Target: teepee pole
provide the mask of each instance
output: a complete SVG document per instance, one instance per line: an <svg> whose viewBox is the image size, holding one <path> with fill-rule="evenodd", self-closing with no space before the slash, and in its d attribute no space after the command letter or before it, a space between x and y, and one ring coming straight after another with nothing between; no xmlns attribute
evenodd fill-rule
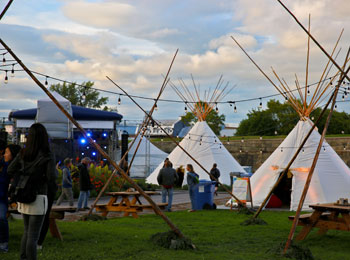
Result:
<svg viewBox="0 0 350 260"><path fill-rule="evenodd" d="M244 203L240 200L228 189L214 176L207 171L196 159L183 148L175 138L168 134L160 124L156 121L155 122L155 123L176 145L188 156L205 172L215 180L218 184L222 185L222 186L225 190L227 192L236 200L239 205L248 209L249 210ZM128 93L110 78L111 77L106 76L111 82L113 84L118 88L127 96L128 96L131 101L141 110L148 116L151 118L153 117L139 105Z"/></svg>
<svg viewBox="0 0 350 260"><path fill-rule="evenodd" d="M332 61L332 62L337 68L341 73L343 73L345 78L350 81L350 77L346 75L348 74L343 72L345 71L335 62L335 61L327 52L318 42L307 30L300 22L292 12L283 4L281 0L277 0L282 6L293 18L297 23L310 37L313 41L321 50L327 57L328 59Z"/></svg>
<svg viewBox="0 0 350 260"><path fill-rule="evenodd" d="M307 100L308 82L309 65L310 51L310 36L308 36L307 54L306 68L305 85L305 94L304 111L306 110L307 104ZM310 33L311 28L311 14L309 14L308 32Z"/></svg>
<svg viewBox="0 0 350 260"><path fill-rule="evenodd" d="M120 172L123 177L148 201L151 205L156 213L163 218L163 219L173 231L181 237L185 237L182 233L171 221L160 209L157 205L151 198L151 197L146 194L139 185L126 174L123 169L120 168L109 156L98 144L93 141L93 139L88 136L86 132L82 127L64 108L50 92L46 88L33 74L14 53L0 38L0 44L4 46L4 47L18 63L23 69L33 80L46 94L56 105L61 111L80 131L83 135L90 143L93 147L94 146L99 153L108 160L108 161L116 170Z"/></svg>
<svg viewBox="0 0 350 260"><path fill-rule="evenodd" d="M332 102L331 108L320 139L319 144L317 148L315 156L313 160L312 165L307 178L299 203L293 222L293 224L284 249L284 254L287 251L293 238L299 219L301 211L302 208L306 197L307 192L309 188L314 171L318 160L319 154L321 150L325 137L334 108L336 101L337 95L341 84L344 79L350 68L350 65L346 72L341 74L341 79L338 83L335 90L333 96L329 99L333 101ZM344 67L345 66L350 52L350 47L349 49L344 63Z"/></svg>
<svg viewBox="0 0 350 260"><path fill-rule="evenodd" d="M9 1L3 10L0 15L0 20L1 20L7 11L11 4L12 4L13 0L9 0Z"/></svg>

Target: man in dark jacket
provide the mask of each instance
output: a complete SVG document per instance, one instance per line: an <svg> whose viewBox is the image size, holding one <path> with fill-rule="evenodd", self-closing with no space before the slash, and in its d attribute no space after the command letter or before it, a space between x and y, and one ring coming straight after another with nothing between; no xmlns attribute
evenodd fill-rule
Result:
<svg viewBox="0 0 350 260"><path fill-rule="evenodd" d="M173 187L177 180L178 180L178 176L175 170L170 166L172 165L170 161L166 160L164 165L165 167L161 169L158 175L157 180L160 186L161 184L163 188L162 191L162 202L164 203L166 202L166 198L168 195L168 205L166 209L166 210L170 212L171 210L173 195Z"/></svg>
<svg viewBox="0 0 350 260"><path fill-rule="evenodd" d="M88 157L86 157L82 159L81 164L79 167L79 180L80 192L78 200L77 211L81 210L89 209L87 205L89 196L90 196L90 191L92 186L88 170L88 166L90 165L91 159Z"/></svg>

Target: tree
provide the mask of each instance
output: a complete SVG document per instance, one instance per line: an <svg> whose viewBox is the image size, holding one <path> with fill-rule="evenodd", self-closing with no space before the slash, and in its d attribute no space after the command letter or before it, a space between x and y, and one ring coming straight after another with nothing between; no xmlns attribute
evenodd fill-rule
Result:
<svg viewBox="0 0 350 260"><path fill-rule="evenodd" d="M50 90L58 93L62 96L69 100L73 104L71 105L76 105L84 107L95 108L100 108L107 103L109 97L99 97L100 93L96 90L92 89L94 83L90 81L84 82L79 87L76 83L72 83L66 84L66 81L62 84L54 84L50 86Z"/></svg>
<svg viewBox="0 0 350 260"><path fill-rule="evenodd" d="M275 100L269 100L266 110L254 110L254 109L247 114L248 118L241 121L237 130L236 135L240 136L245 135L274 135L276 130L279 135L287 135L293 129L300 118L298 114L288 102L282 103ZM350 133L350 115L344 112L333 111L333 115L328 128L327 134L333 134ZM329 112L329 108L317 126L320 133L322 132ZM316 120L323 109L318 108L310 114L310 119L314 118Z"/></svg>
<svg viewBox="0 0 350 260"><path fill-rule="evenodd" d="M216 135L219 135L221 130L224 125L225 119L225 115L221 114L220 116L215 110L211 110L207 116L205 121L207 122L209 126L213 131ZM198 121L198 118L191 112L187 112L186 115L181 117L181 121L185 123L187 125L189 125Z"/></svg>

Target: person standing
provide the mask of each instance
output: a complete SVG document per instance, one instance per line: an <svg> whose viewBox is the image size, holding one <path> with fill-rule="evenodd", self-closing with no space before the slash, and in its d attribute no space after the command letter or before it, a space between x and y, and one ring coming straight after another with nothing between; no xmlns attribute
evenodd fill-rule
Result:
<svg viewBox="0 0 350 260"><path fill-rule="evenodd" d="M24 223L24 231L21 242L20 257L22 259L29 259L33 260L37 259L37 244L44 218L48 208L48 200L47 195L49 191L50 187L54 187L56 183L55 167L53 157L50 150L47 131L43 125L39 123L34 123L29 129L27 140L25 146L9 166L8 171L9 177L23 174L31 176L30 177L27 184L32 190L36 191L36 198L34 202L28 203L24 203L18 202L18 207L17 209L22 215Z"/></svg>
<svg viewBox="0 0 350 260"><path fill-rule="evenodd" d="M179 166L176 170L176 172L179 178L178 179L175 185L175 187L181 188L182 186L182 182L183 184L185 170L181 164L180 167Z"/></svg>
<svg viewBox="0 0 350 260"><path fill-rule="evenodd" d="M217 165L218 164L214 163L212 169L210 171L210 177L211 181L216 181L215 188L215 195L217 195L218 183L220 175L220 172L218 168L217 169Z"/></svg>
<svg viewBox="0 0 350 260"><path fill-rule="evenodd" d="M8 166L17 155L21 148L19 145L9 144L4 150L5 152L3 158L0 162L0 252L8 252L9 233L9 229L7 217L8 207L8 190L9 180L8 176L7 171Z"/></svg>
<svg viewBox="0 0 350 260"><path fill-rule="evenodd" d="M88 166L90 165L91 159L88 157L86 157L82 159L81 164L79 167L79 182L80 192L78 200L77 211L82 211L90 208L87 206L89 195L90 197L90 191L92 186L88 170Z"/></svg>
<svg viewBox="0 0 350 260"><path fill-rule="evenodd" d="M62 168L62 192L60 196L57 201L56 205L60 205L64 198L65 197L68 199L70 207L71 206L73 206L73 197L72 184L72 180L71 176L70 169L72 165L72 161L70 158L66 158L64 161L64 165Z"/></svg>
<svg viewBox="0 0 350 260"><path fill-rule="evenodd" d="M166 198L168 195L168 204L166 208L167 211L171 212L172 203L173 197L173 187L177 181L178 180L178 176L175 170L171 167L171 163L168 159L164 164L165 167L161 169L157 177L157 182L158 180L159 185L162 185L162 202L166 204Z"/></svg>
<svg viewBox="0 0 350 260"><path fill-rule="evenodd" d="M188 211L191 212L195 211L195 207L196 195L197 184L199 183L199 176L196 172L195 174L192 164L187 164L186 171L187 169L187 181L190 199L192 208L192 209Z"/></svg>

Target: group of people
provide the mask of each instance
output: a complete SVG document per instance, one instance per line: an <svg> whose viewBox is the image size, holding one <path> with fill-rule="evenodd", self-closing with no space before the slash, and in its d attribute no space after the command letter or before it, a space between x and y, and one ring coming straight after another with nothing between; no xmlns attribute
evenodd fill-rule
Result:
<svg viewBox="0 0 350 260"><path fill-rule="evenodd" d="M184 170L181 165L176 171L168 157L164 162L163 168L159 172L157 178L158 184L162 186L162 202L165 203L168 197L168 204L165 211L171 212L173 197L173 193L174 187L181 187L184 177ZM195 211L196 192L197 186L199 182L199 175L195 172L192 164L187 164L186 168L187 174L187 179L186 177L188 187L189 195L191 203L191 208L189 212ZM215 162L210 172L210 179L213 181L217 181L220 176L220 172ZM215 194L217 190L218 185L216 183Z"/></svg>
<svg viewBox="0 0 350 260"><path fill-rule="evenodd" d="M29 129L26 142L23 149L18 145L11 144L7 145L5 141L0 139L0 253L8 251L9 236L8 213L9 196L16 194L13 190L17 191L19 187L25 189L26 185L33 196L33 201L21 201L17 198L17 211L22 214L24 225L24 232L21 240L20 259L37 259L37 249L41 249L49 227L49 219L50 213L56 194L58 185L56 184L57 174L54 157L50 150L49 139L46 129L41 123L35 123ZM88 209L87 205L90 192L92 186L88 171L88 167L91 161L89 157L84 157L79 166L79 176L80 192L78 201L77 210L83 210ZM62 193L57 202L58 206L66 196L70 205L73 206L72 178L70 171L72 160L66 157L62 170Z"/></svg>

